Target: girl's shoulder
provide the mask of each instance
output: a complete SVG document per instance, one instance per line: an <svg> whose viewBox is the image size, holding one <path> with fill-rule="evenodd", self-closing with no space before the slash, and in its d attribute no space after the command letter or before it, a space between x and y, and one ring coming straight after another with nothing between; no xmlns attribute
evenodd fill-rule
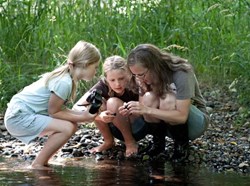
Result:
<svg viewBox="0 0 250 186"><path fill-rule="evenodd" d="M100 79L91 89L91 90L96 89L102 90L103 91L109 88L108 87L108 86L106 82L104 81L106 80Z"/></svg>
<svg viewBox="0 0 250 186"><path fill-rule="evenodd" d="M109 86L107 84L104 79L100 79L90 90L91 91L95 89L101 90L102 92L102 96L107 99L109 97L108 94L109 90Z"/></svg>
<svg viewBox="0 0 250 186"><path fill-rule="evenodd" d="M58 89L67 90L71 90L72 86L72 80L71 76L67 73L66 74L59 76L54 77L48 81L48 88L50 89L54 89L54 88Z"/></svg>
<svg viewBox="0 0 250 186"><path fill-rule="evenodd" d="M72 80L72 79L69 73L67 73L57 76L52 77L49 81L54 82L63 81L67 82L71 82Z"/></svg>

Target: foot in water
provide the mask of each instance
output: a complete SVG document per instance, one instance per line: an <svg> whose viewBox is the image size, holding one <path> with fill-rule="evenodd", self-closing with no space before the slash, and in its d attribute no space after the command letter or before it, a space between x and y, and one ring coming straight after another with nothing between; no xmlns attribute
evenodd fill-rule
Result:
<svg viewBox="0 0 250 186"><path fill-rule="evenodd" d="M126 145L126 149L125 156L128 158L134 156L138 154L138 145L135 141L135 143L124 144Z"/></svg>
<svg viewBox="0 0 250 186"><path fill-rule="evenodd" d="M95 147L89 150L89 152L94 154L100 152L107 150L113 147L114 145L114 143L103 143L102 145Z"/></svg>
<svg viewBox="0 0 250 186"><path fill-rule="evenodd" d="M28 169L42 170L52 170L52 168L47 165L33 164L29 166Z"/></svg>

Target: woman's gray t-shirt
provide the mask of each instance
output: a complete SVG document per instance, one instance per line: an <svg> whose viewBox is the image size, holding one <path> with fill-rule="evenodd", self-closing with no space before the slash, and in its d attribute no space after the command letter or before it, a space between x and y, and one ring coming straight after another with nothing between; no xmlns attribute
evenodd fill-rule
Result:
<svg viewBox="0 0 250 186"><path fill-rule="evenodd" d="M206 104L206 103L200 91L199 86L197 79L195 75L192 71L187 72L181 71L177 71L173 73L173 82L176 88L176 99L178 100L191 99L193 105L194 105L204 113L206 113L207 115Z"/></svg>

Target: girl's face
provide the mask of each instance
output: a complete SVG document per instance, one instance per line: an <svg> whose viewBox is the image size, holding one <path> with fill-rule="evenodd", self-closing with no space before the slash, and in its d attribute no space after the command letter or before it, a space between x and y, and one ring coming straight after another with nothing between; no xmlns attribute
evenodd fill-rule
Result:
<svg viewBox="0 0 250 186"><path fill-rule="evenodd" d="M149 69L146 68L138 64L136 64L132 66L129 66L129 68L134 77L140 81L141 81L149 85L152 84L152 80L153 80L150 74L150 73Z"/></svg>
<svg viewBox="0 0 250 186"><path fill-rule="evenodd" d="M76 80L81 80L90 81L95 75L99 65L99 62L95 62L97 63L94 63L85 68L81 67L77 67L75 70L75 77L78 79Z"/></svg>
<svg viewBox="0 0 250 186"><path fill-rule="evenodd" d="M106 79L109 85L114 92L120 95L122 95L124 92L128 82L128 75L126 71L119 69L115 70L111 70L106 73Z"/></svg>

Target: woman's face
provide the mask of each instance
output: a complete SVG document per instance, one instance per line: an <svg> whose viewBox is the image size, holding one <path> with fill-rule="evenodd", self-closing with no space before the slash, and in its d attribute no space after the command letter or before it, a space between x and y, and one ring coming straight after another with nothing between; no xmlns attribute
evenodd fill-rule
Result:
<svg viewBox="0 0 250 186"><path fill-rule="evenodd" d="M95 62L97 63L94 63L85 68L81 67L76 67L74 74L77 79L77 80L81 80L90 81L95 75L99 65L99 62Z"/></svg>
<svg viewBox="0 0 250 186"><path fill-rule="evenodd" d="M124 93L126 86L127 88L128 78L128 73L125 71L121 69L116 69L118 70L111 70L106 73L106 79L109 85L114 92L120 95L122 95Z"/></svg>
<svg viewBox="0 0 250 186"><path fill-rule="evenodd" d="M146 68L138 64L134 64L133 66L129 66L129 68L134 77L136 77L136 79L145 83L149 85L152 83L152 77L151 77L149 69Z"/></svg>

